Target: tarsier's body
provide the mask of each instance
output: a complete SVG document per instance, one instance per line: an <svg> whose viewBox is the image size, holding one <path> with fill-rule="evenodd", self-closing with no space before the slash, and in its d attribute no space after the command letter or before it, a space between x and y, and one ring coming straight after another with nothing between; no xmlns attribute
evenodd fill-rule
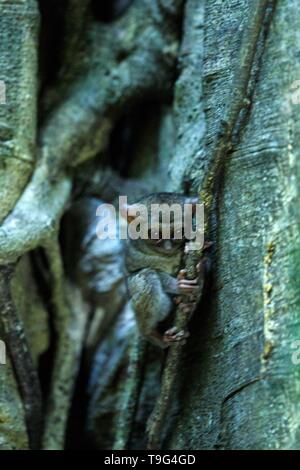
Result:
<svg viewBox="0 0 300 470"><path fill-rule="evenodd" d="M198 279L186 280L184 271L180 270L186 239L175 239L173 230L174 226L171 219L170 227L171 231L171 239L139 239L135 240L129 239L127 243L125 262L127 273L129 295L136 315L138 326L142 334L159 346L166 347L173 341L184 340L188 333L171 328L162 333L158 327L170 314L174 306L174 300L185 302L188 308L192 305L193 293L198 287ZM148 206L152 204L161 204L165 203L172 204L195 204L199 201L195 198L190 198L180 194L168 193L158 193L145 197L137 203Z"/></svg>

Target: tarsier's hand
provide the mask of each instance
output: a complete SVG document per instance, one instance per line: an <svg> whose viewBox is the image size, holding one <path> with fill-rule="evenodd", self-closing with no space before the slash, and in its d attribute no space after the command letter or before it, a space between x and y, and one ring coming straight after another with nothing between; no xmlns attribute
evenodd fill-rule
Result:
<svg viewBox="0 0 300 470"><path fill-rule="evenodd" d="M203 279L207 262L206 258L203 258L196 267L198 275L195 279L187 279L187 271L184 269L180 270L177 279L177 289L178 295L174 298L174 302L179 306L184 314L192 315L201 296L203 285ZM166 331L163 336L163 342L168 346L179 341L181 344L185 344L186 340L189 336L188 332L184 330L180 330L175 326Z"/></svg>
<svg viewBox="0 0 300 470"><path fill-rule="evenodd" d="M183 270L180 270L178 276L177 275L178 289L179 295L189 295L195 293L198 289L198 277L194 279L190 280L186 278L187 272L185 269L181 269Z"/></svg>
<svg viewBox="0 0 300 470"><path fill-rule="evenodd" d="M196 306L200 289L201 291L201 276L203 276L203 266L204 260L201 260L196 267L198 275L195 279L190 280L186 278L187 272L186 270L180 270L180 271L177 277L178 287L178 291L179 295L175 299L175 304L180 304L184 313L192 313Z"/></svg>
<svg viewBox="0 0 300 470"><path fill-rule="evenodd" d="M180 330L175 326L165 331L165 332L163 336L163 340L166 345L169 345L176 342L181 342L179 343L184 344L186 343L186 339L190 336L189 332L182 330Z"/></svg>

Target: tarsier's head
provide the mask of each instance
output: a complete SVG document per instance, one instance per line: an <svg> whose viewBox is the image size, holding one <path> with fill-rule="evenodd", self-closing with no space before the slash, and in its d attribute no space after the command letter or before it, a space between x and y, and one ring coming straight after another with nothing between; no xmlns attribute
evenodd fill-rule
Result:
<svg viewBox="0 0 300 470"><path fill-rule="evenodd" d="M189 197L182 194L162 192L163 193L153 193L142 198L135 203L123 207L123 214L127 216L129 240L137 245L144 250L168 256L172 255L181 249L185 243L186 239L186 224L192 224L192 219L196 206L199 202L198 197Z"/></svg>

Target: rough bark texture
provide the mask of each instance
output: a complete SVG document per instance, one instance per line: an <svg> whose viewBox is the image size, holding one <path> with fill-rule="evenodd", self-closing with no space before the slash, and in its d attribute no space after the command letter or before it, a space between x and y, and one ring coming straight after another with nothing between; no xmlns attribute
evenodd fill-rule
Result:
<svg viewBox="0 0 300 470"><path fill-rule="evenodd" d="M155 446L172 449L300 449L299 368L291 362L292 343L299 338L300 299L298 281L300 206L299 196L300 166L299 78L300 18L296 0L208 0L146 0L103 2L103 8L90 1L38 2L31 0L0 1L0 79L6 83L6 104L0 104L0 339L8 343L7 365L0 365L0 449L25 449L38 446L35 433L43 434L41 446L47 449L75 448L77 442L95 448L146 448L146 422L160 393L160 374L164 361L160 352L140 341L131 308L126 302L120 278L121 244L99 247L92 240L95 202L84 202L91 196L111 202L124 193L132 197L139 193L164 190L200 194L206 209L206 237L213 242L210 285L189 327L192 336L178 359L177 376L166 377L174 398L155 437ZM83 199L80 211L73 203L76 198ZM46 411L39 431L40 408ZM25 371L19 371L23 353ZM78 413L81 425L75 430Z"/></svg>
<svg viewBox="0 0 300 470"><path fill-rule="evenodd" d="M177 448L223 448L228 449L299 448L299 370L291 361L291 344L298 336L298 292L295 282L298 239L297 204L297 127L296 106L291 105L291 86L298 74L294 59L297 47L297 16L293 2L279 2L273 17L269 32L263 44L259 44L261 58L248 120L241 130L239 140L229 154L219 208L218 223L217 261L212 289L212 304L204 325L199 327L199 335L189 349L185 364L189 380L183 392L184 407L177 422L178 426L170 438L170 446ZM235 8L220 2L212 2L207 9L205 24L211 24L205 40L205 78L211 77L206 86L206 122L208 139L213 140L215 129L233 92L230 86L230 76L234 67L234 58L246 12L255 2L235 2ZM213 26L215 22L222 25L222 29Z"/></svg>
<svg viewBox="0 0 300 470"><path fill-rule="evenodd" d="M1 201L0 218L1 222L15 204L31 174L35 158L35 146L37 123L36 114L38 89L37 78L37 50L39 17L36 1L30 1L0 2L0 50L1 64L0 79L5 83L6 91L6 103L0 106L0 139L1 145L0 192Z"/></svg>

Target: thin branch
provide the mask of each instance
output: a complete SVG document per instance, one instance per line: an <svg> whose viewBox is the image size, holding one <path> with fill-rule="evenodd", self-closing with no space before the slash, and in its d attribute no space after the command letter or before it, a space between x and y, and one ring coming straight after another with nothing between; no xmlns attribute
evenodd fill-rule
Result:
<svg viewBox="0 0 300 470"><path fill-rule="evenodd" d="M154 408L147 425L148 445L148 449L159 449L161 445L162 430L164 426L165 420L171 404L176 380L178 376L182 354L183 343L177 342L169 348L166 362L162 378L160 392ZM187 273L187 277L190 279L196 278L197 274L196 266L202 255L202 251L188 251L184 262ZM187 314L184 310L183 304L178 304L176 311L174 324L179 331L187 331L188 325L193 312ZM204 271L199 278L200 283L199 286L198 297L195 301L195 305L198 305L202 295L204 284Z"/></svg>

